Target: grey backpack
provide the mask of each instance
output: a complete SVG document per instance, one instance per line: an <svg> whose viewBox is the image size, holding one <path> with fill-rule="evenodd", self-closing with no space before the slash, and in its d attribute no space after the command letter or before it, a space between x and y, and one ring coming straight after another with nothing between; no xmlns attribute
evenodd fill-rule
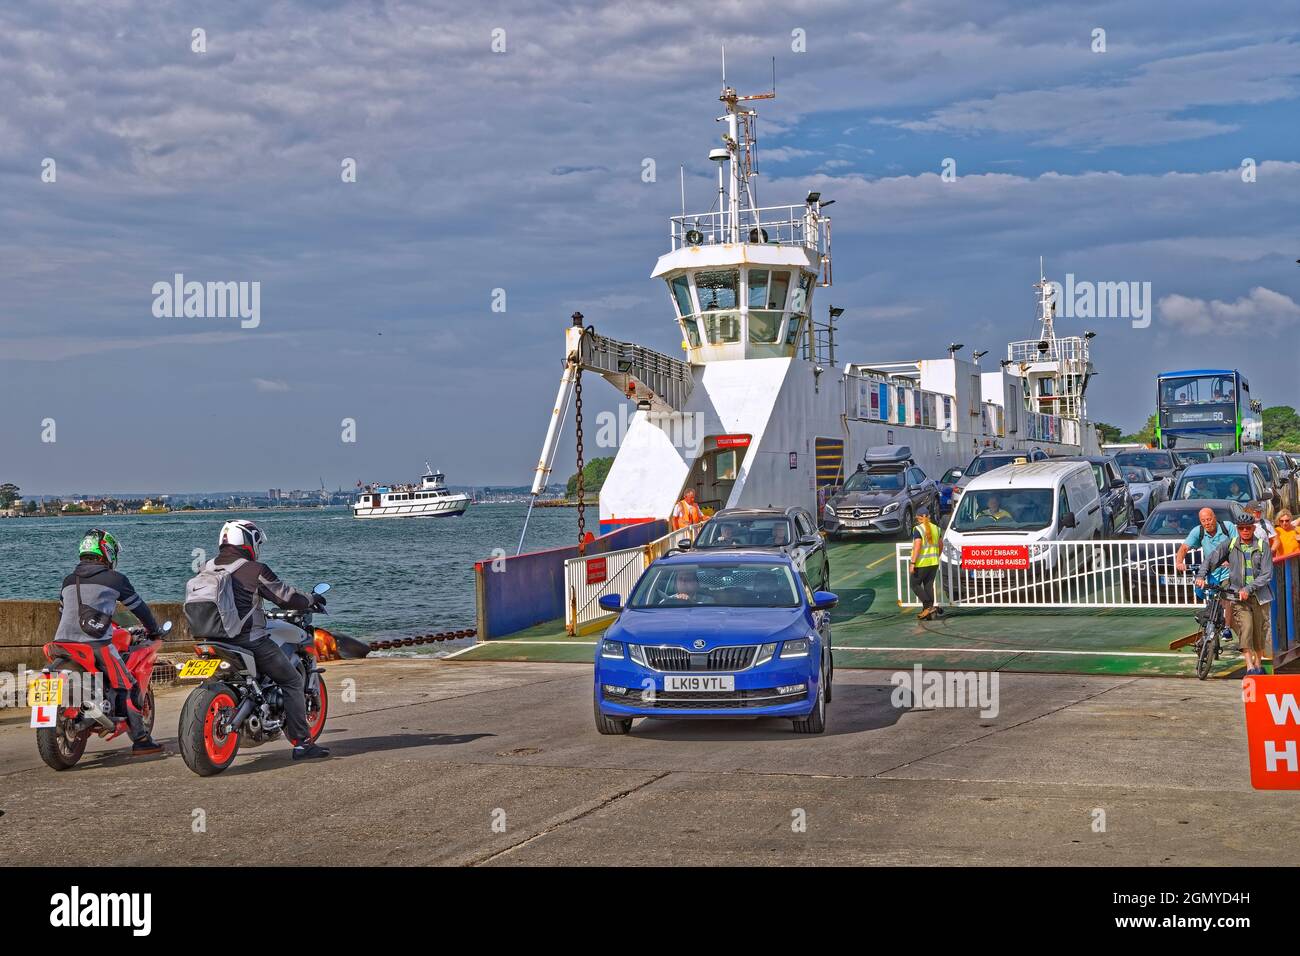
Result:
<svg viewBox="0 0 1300 956"><path fill-rule="evenodd" d="M233 572L248 561L241 558L229 564L217 566L211 559L187 582L184 612L191 633L193 637L225 640L237 638L256 609L257 600L255 595L249 613L241 618L236 607L232 578Z"/></svg>

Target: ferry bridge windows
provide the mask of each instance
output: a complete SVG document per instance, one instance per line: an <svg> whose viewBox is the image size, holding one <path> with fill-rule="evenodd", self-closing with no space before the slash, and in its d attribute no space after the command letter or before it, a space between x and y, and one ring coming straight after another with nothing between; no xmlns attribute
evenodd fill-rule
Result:
<svg viewBox="0 0 1300 956"><path fill-rule="evenodd" d="M681 322L689 347L696 348L701 346L701 340L696 318L688 316L682 318Z"/></svg>
<svg viewBox="0 0 1300 956"><path fill-rule="evenodd" d="M735 312L706 312L702 317L705 333L710 343L714 345L732 343L740 341L740 314Z"/></svg>
<svg viewBox="0 0 1300 956"><path fill-rule="evenodd" d="M738 308L738 272L734 270L713 270L696 272L696 284L700 302L701 311L730 310Z"/></svg>
<svg viewBox="0 0 1300 956"><path fill-rule="evenodd" d="M792 347L796 346L798 342L800 333L804 322L804 317L799 315L792 315L790 319L786 336L785 344Z"/></svg>
<svg viewBox="0 0 1300 956"><path fill-rule="evenodd" d="M752 310L748 313L749 331L749 339L750 343L773 344L779 341L783 313L779 311L759 310Z"/></svg>
<svg viewBox="0 0 1300 956"><path fill-rule="evenodd" d="M785 310L789 285L789 272L773 272L767 292L766 309Z"/></svg>
<svg viewBox="0 0 1300 956"><path fill-rule="evenodd" d="M695 313L689 285L689 279L685 274L673 278L670 283L670 287L678 308L679 315L683 317L689 316Z"/></svg>

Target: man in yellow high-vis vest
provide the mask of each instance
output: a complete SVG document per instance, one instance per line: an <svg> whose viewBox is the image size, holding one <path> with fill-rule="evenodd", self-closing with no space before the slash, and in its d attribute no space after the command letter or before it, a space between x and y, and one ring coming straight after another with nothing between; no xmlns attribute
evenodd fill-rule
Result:
<svg viewBox="0 0 1300 956"><path fill-rule="evenodd" d="M938 526L931 521L928 509L922 506L917 513L917 524L913 530L913 544L910 568L910 579L912 590L920 597L923 607L917 619L925 620L943 612L935 606L934 583L938 572L941 536Z"/></svg>

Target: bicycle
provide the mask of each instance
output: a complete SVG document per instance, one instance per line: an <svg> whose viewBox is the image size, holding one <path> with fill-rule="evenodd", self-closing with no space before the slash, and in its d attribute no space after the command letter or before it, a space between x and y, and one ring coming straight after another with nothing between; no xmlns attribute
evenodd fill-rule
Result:
<svg viewBox="0 0 1300 956"><path fill-rule="evenodd" d="M1233 600L1235 596L1227 589L1207 581L1206 586L1202 589L1205 595L1205 606L1194 616L1203 629L1195 644L1197 654L1196 671L1198 679L1204 680L1208 677L1214 661L1220 657L1222 641L1226 639L1225 633L1230 635L1224 607L1221 599Z"/></svg>

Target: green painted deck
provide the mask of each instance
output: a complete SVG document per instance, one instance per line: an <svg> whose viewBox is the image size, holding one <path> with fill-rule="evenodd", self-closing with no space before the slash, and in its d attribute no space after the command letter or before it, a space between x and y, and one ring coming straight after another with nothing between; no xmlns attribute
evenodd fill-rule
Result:
<svg viewBox="0 0 1300 956"><path fill-rule="evenodd" d="M1189 610L1151 611L1032 609L956 609L939 620L917 621L917 610L897 607L893 542L851 542L831 544L831 586L841 600L832 614L836 667L898 669L920 664L926 668L1148 676L1194 676L1194 655L1190 646L1170 652L1169 643L1194 633L1197 627ZM456 656L455 660L587 662L593 659L594 636L568 637L561 621L553 621L480 645ZM1239 674L1245 669L1238 654L1230 652L1216 665L1215 678Z"/></svg>

